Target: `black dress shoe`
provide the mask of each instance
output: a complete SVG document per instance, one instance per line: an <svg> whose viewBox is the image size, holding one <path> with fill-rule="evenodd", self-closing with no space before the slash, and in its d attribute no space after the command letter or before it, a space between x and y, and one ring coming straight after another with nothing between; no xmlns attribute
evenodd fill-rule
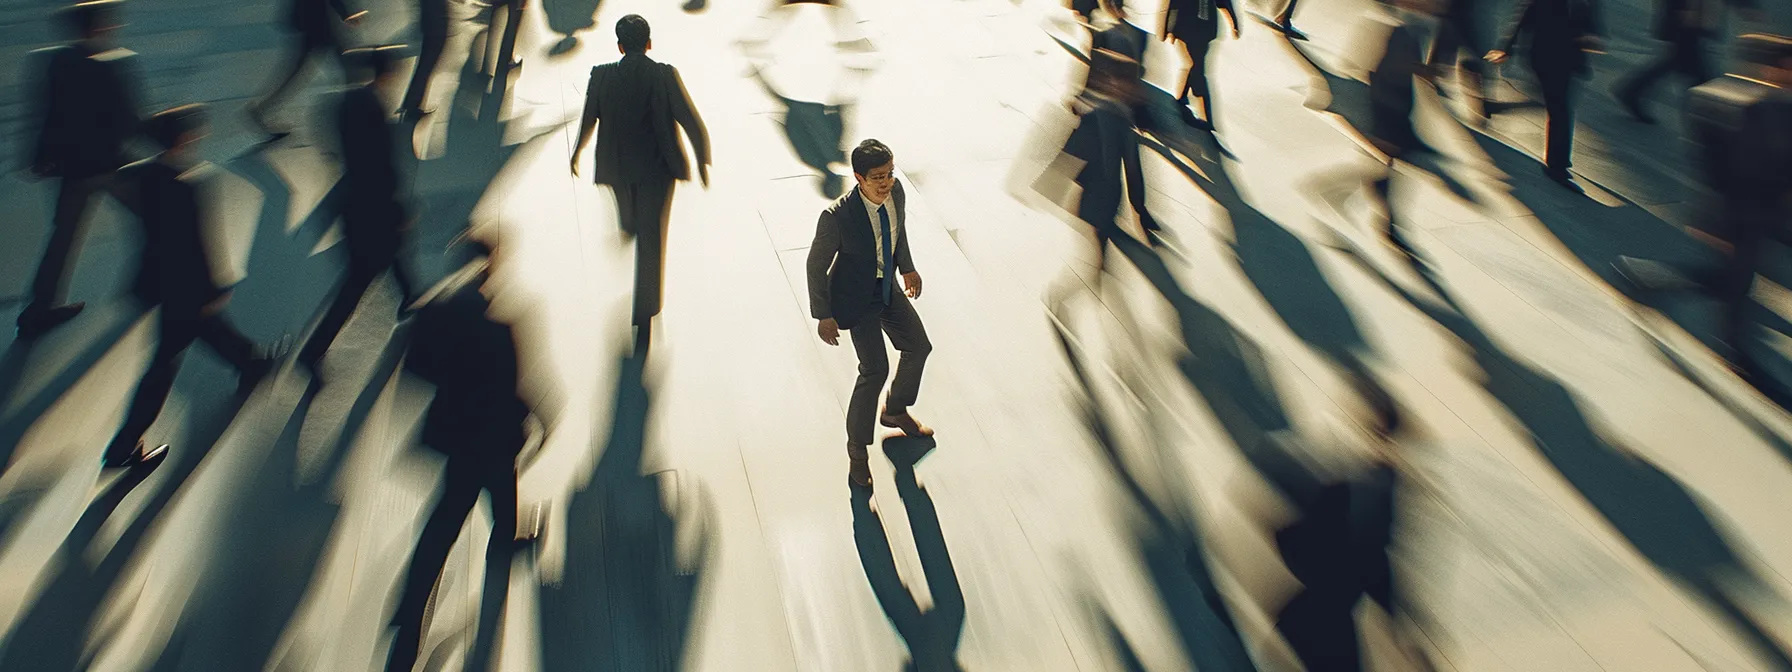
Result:
<svg viewBox="0 0 1792 672"><path fill-rule="evenodd" d="M127 454L109 456L102 465L107 468L135 468L139 467L152 468L160 464L166 456L169 448L168 444L162 444L153 449L147 449L143 442L139 441L133 450Z"/></svg>
<svg viewBox="0 0 1792 672"><path fill-rule="evenodd" d="M872 478L867 459L851 459L850 463L848 479L849 484L855 488L870 489L872 485Z"/></svg>
<svg viewBox="0 0 1792 672"><path fill-rule="evenodd" d="M84 309L85 304L77 302L55 306L45 307L34 304L21 313L17 321L18 337L22 339L34 338L73 319Z"/></svg>

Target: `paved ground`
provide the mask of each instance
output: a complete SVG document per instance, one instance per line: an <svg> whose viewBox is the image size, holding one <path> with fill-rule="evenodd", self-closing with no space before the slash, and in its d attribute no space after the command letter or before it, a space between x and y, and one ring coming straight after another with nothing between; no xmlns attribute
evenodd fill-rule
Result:
<svg viewBox="0 0 1792 672"><path fill-rule="evenodd" d="M419 264L430 278L447 270L434 254L467 222L496 228L512 260L499 308L523 333L528 381L552 428L522 490L549 513L545 546L484 587L487 514L478 510L444 576L428 639L430 669L689 669L918 670L1228 669L1240 644L1262 669L1292 668L1272 615L1295 587L1268 534L1289 515L1248 459L1266 435L1321 464L1350 465L1362 452L1338 364L1360 356L1412 412L1424 438L1406 447L1396 559L1412 625L1368 629L1378 668L1410 666L1385 633L1400 629L1440 669L1767 670L1758 639L1792 649L1792 538L1781 514L1792 509L1792 418L1729 375L1697 338L1708 311L1693 302L1643 309L1610 288L1606 263L1618 253L1696 259L1696 197L1671 118L1656 129L1625 123L1598 91L1648 48L1636 1L1607 10L1615 36L1585 106L1578 166L1590 196L1567 195L1537 175L1541 112L1526 108L1496 117L1487 136L1459 126L1427 95L1422 129L1467 197L1419 171L1398 178L1394 208L1440 279L1443 297L1376 244L1361 182L1375 166L1327 104L1346 101L1373 30L1367 0L1306 2L1304 52L1254 22L1215 53L1225 158L1204 138L1172 131L1146 160L1152 208L1173 235L1175 254L1117 257L1101 285L1083 234L1040 208L1027 189L1072 123L1060 105L1078 64L1051 36L1076 39L1049 2L985 0L854 3L852 17L811 6L765 24L762 2L720 2L692 15L668 0L546 1L528 12L509 101L495 116L483 81L454 67L476 37L477 9L456 4L458 33L436 83L439 118L418 132ZM170 461L140 482L95 466L148 354L151 325L118 299L135 235L108 207L83 244L73 294L95 306L51 340L0 355L0 642L0 670L360 670L383 662L394 591L442 466L413 439L428 391L394 373L390 287L369 298L325 363L331 380L315 401L301 402L302 376L280 376L238 407L227 370L208 355L192 355L155 435L175 444ZM241 277L231 315L258 339L303 332L341 266L321 204L337 176L303 102L288 108L301 142L256 156L233 109L260 85L279 39L265 3L134 4L124 43L141 53L152 104L212 100L223 114L211 145L221 273ZM840 432L854 356L814 339L801 268L823 184L831 123L849 140L875 135L895 147L910 197L913 249L928 289L918 304L936 348L917 411L939 430L937 448L885 443L873 498L848 492ZM653 21L656 57L679 66L715 141L714 185L678 190L661 339L645 365L628 354L624 320L631 271L604 194L565 170L588 66L612 59L607 26L632 11ZM23 292L45 235L49 192L12 174L4 182L4 292ZM47 41L36 2L0 7L7 57ZM365 41L406 40L407 10L376 1ZM1158 48L1146 63L1154 83L1178 79L1181 55ZM0 117L18 138L19 82L0 79ZM1207 576L1238 624L1232 637L1201 599ZM1788 316L1785 289L1769 284L1762 302ZM478 637L477 621L503 612L496 636ZM838 57L833 42L871 46Z"/></svg>

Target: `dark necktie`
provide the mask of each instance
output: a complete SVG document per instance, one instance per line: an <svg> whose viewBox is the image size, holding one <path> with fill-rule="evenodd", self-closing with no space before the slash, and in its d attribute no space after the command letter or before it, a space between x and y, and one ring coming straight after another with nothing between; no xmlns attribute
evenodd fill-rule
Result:
<svg viewBox="0 0 1792 672"><path fill-rule="evenodd" d="M889 214L885 205L880 205L878 211L880 221L881 243L880 257L883 274L881 285L881 290L883 303L887 305L891 302L893 285L892 232Z"/></svg>

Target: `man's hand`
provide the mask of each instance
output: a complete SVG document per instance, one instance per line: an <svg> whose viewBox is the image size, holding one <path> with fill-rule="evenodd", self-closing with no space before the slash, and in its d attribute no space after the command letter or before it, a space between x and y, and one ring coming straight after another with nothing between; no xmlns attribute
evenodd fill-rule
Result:
<svg viewBox="0 0 1792 672"><path fill-rule="evenodd" d="M921 278L917 272L909 272L901 274L904 283L906 296L912 299L918 299L921 294L922 288L922 282Z"/></svg>
<svg viewBox="0 0 1792 672"><path fill-rule="evenodd" d="M819 321L818 328L818 334L821 340L828 345L835 346L839 345L839 329L835 318L826 318Z"/></svg>
<svg viewBox="0 0 1792 672"><path fill-rule="evenodd" d="M581 157L580 153L575 152L571 158L570 165L571 174L576 177L579 175L579 166Z"/></svg>
<svg viewBox="0 0 1792 672"><path fill-rule="evenodd" d="M1496 49L1488 52L1484 58L1487 62L1497 64L1502 63L1508 59L1508 55L1506 51Z"/></svg>
<svg viewBox="0 0 1792 672"><path fill-rule="evenodd" d="M351 27L355 27L362 23L368 14L368 11L364 10L349 15L343 18L343 23Z"/></svg>

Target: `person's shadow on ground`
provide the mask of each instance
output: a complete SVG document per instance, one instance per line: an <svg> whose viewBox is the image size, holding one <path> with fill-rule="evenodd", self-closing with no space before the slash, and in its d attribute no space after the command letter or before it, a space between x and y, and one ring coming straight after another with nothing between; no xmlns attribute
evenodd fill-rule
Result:
<svg viewBox="0 0 1792 672"><path fill-rule="evenodd" d="M933 605L924 611L900 577L881 516L871 508L871 490L854 487L852 495L853 535L864 573L877 599L894 629L908 646L910 658L903 669L924 672L961 670L956 657L966 618L965 599L945 541L933 499L916 477L915 464L937 446L931 437L894 437L884 440L883 449L895 467L894 485L906 511Z"/></svg>
<svg viewBox="0 0 1792 672"><path fill-rule="evenodd" d="M715 553L713 510L694 484L677 478L675 472L641 474L653 395L643 377L644 358L638 355L620 358L611 431L588 485L573 494L567 518L566 573L559 583L542 586L539 598L542 668L549 672L600 670L621 672L679 669L689 644L699 587ZM694 557L689 566L681 566L677 534L681 525L696 526ZM671 513L663 503L669 497L678 503Z"/></svg>

